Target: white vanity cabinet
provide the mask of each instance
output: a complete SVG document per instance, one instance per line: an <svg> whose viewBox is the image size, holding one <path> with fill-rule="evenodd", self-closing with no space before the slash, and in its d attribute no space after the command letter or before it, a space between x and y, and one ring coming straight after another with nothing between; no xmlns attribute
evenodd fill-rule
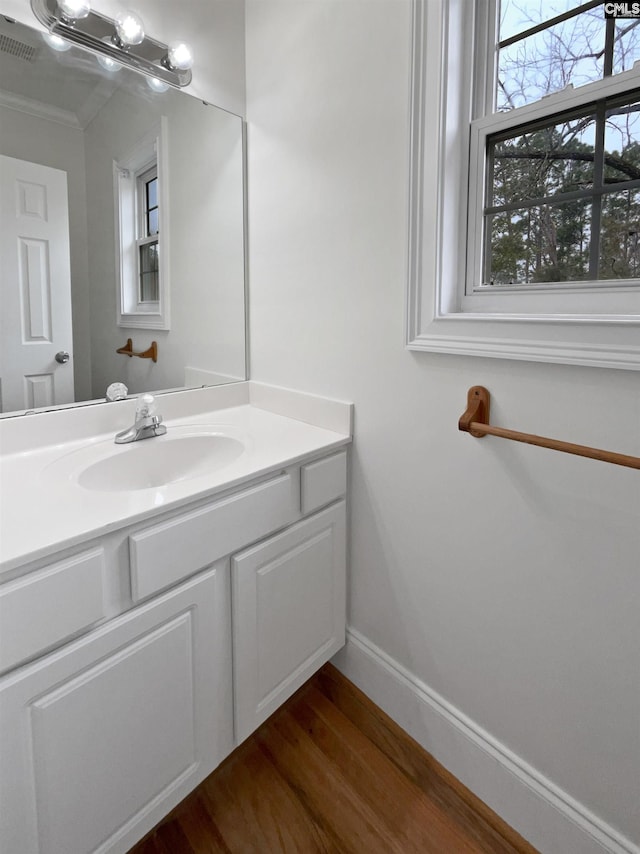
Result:
<svg viewBox="0 0 640 854"><path fill-rule="evenodd" d="M344 644L345 620L345 505L343 501L232 557L232 612L234 669L234 719L237 742L242 741L277 708Z"/></svg>
<svg viewBox="0 0 640 854"><path fill-rule="evenodd" d="M306 679L343 645L345 630L345 542L346 450L291 466L224 493L111 532L52 558L0 586L0 675L0 851L4 854L123 854L177 804Z"/></svg>
<svg viewBox="0 0 640 854"><path fill-rule="evenodd" d="M2 836L0 850L9 854L75 854L98 851L126 851L214 768L228 751L231 741L228 681L230 674L215 652L225 645L228 578L223 566L203 573L176 589L126 613L70 644L5 678L0 688Z"/></svg>

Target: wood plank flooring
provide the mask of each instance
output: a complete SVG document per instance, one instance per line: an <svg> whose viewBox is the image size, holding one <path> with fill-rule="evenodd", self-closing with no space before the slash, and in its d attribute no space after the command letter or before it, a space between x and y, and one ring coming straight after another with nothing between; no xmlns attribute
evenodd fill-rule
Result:
<svg viewBox="0 0 640 854"><path fill-rule="evenodd" d="M537 854L533 848L461 784L332 666L328 664L241 746L129 854L358 854Z"/></svg>

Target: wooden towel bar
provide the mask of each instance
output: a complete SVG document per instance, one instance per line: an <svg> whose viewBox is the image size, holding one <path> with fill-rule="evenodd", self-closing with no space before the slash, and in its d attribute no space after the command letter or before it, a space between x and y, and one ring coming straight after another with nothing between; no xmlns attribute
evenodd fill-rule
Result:
<svg viewBox="0 0 640 854"><path fill-rule="evenodd" d="M640 469L640 457L627 455L516 431L509 429L489 425L490 411L490 392L482 386L473 386L468 390L467 409L461 417L458 426L460 431L467 432L473 436L479 438L490 435L534 445L632 468Z"/></svg>
<svg viewBox="0 0 640 854"><path fill-rule="evenodd" d="M157 361L157 342L153 341L147 350L138 352L133 352L133 346L132 339L128 338L125 346L117 349L117 353L126 355L130 357L136 356L145 359L151 358L155 364Z"/></svg>

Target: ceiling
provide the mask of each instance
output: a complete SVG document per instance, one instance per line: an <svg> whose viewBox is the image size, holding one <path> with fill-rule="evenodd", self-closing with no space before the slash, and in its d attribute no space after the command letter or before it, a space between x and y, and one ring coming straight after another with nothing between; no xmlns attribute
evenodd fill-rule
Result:
<svg viewBox="0 0 640 854"><path fill-rule="evenodd" d="M84 127L111 96L118 86L118 73L109 75L98 64L95 55L74 47L63 53L53 50L45 41L41 32L0 15L0 104L47 116L55 120L78 127Z"/></svg>

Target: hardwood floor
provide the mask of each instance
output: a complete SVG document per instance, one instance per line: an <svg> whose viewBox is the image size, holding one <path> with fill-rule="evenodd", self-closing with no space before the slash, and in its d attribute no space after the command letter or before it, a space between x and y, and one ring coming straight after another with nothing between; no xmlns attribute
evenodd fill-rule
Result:
<svg viewBox="0 0 640 854"><path fill-rule="evenodd" d="M248 739L153 831L132 850L133 854L363 854L536 854L534 849L452 776L331 665L327 665Z"/></svg>

